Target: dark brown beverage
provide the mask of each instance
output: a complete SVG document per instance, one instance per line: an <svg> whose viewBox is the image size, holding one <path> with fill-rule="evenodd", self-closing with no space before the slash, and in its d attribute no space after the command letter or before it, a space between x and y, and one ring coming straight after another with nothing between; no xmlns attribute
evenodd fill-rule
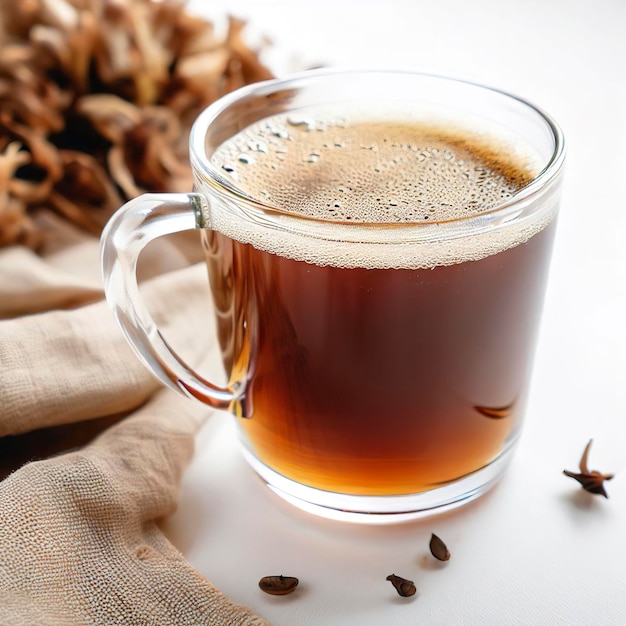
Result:
<svg viewBox="0 0 626 626"><path fill-rule="evenodd" d="M449 251L445 244L426 246L423 255L397 245L385 262L373 261L367 245L337 243L335 263L281 244L281 239L242 243L235 232L203 231L225 365L234 380L248 380L239 423L245 442L254 455L273 470L300 483L325 490L364 495L410 494L429 490L489 465L516 432L523 412L554 226L550 219L499 237L469 238ZM445 222L488 211L528 183L534 175L529 155L511 157L504 148L464 133L435 126L384 121L356 123L277 119L263 122L230 141L215 158L242 193L276 206L321 220L388 224Z"/></svg>

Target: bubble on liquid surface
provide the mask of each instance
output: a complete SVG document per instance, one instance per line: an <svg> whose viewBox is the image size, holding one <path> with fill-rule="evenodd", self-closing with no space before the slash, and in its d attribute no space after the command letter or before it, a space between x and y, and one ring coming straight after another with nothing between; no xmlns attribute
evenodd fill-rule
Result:
<svg viewBox="0 0 626 626"><path fill-rule="evenodd" d="M267 144L263 141L252 141L248 143L248 149L251 151L265 154L269 153L269 148Z"/></svg>
<svg viewBox="0 0 626 626"><path fill-rule="evenodd" d="M235 166L231 163L225 163L221 165L221 168L223 172L227 173L230 179L236 181L238 180L238 174Z"/></svg>
<svg viewBox="0 0 626 626"><path fill-rule="evenodd" d="M247 165L251 165L256 163L256 160L252 156L248 154L242 153L236 158L239 162Z"/></svg>
<svg viewBox="0 0 626 626"><path fill-rule="evenodd" d="M272 125L267 125L267 130L271 136L283 139L289 139L290 136L288 130L283 127Z"/></svg>
<svg viewBox="0 0 626 626"><path fill-rule="evenodd" d="M295 115L291 115L287 117L287 123L295 127L302 127L308 131L312 131L316 129L317 125L316 121L312 118Z"/></svg>

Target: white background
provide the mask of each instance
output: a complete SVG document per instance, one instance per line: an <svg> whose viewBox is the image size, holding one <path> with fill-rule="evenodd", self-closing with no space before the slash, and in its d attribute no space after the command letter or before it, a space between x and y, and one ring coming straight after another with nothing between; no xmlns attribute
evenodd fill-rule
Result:
<svg viewBox="0 0 626 626"><path fill-rule="evenodd" d="M268 34L275 44L267 59L278 73L313 65L383 66L421 69L460 76L515 92L542 106L558 120L567 136L568 150L565 189L526 425L515 459L502 482L485 497L457 511L402 525L370 527L318 519L296 510L274 496L249 469L237 451L230 417L215 414L200 434L195 457L182 482L179 511L165 523L166 533L196 568L230 598L247 606L276 625L514 624L625 625L626 616L626 193L626 3L621 0L409 0L361 1L212 1L210 11L198 0L190 6L212 17L229 12L250 19L250 37ZM609 501L585 493L561 473L564 468L575 470L586 441L594 437L590 466L617 474L607 485ZM270 597L258 590L257 580L268 573L299 576L300 588L288 597ZM415 580L419 592L412 599L399 598L385 577L392 572ZM428 540L434 531L447 541L453 558L441 566L428 556Z"/></svg>

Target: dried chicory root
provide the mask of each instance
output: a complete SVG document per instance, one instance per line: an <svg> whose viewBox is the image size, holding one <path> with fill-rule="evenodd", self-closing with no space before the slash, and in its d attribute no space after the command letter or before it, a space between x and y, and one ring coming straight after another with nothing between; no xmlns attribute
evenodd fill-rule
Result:
<svg viewBox="0 0 626 626"><path fill-rule="evenodd" d="M270 77L269 71L260 63L257 52L246 46L242 34L244 23L231 17L226 35L218 36L211 22L190 14L180 0L31 0L24 2L0 1L0 247L16 243L36 247L40 237L31 215L40 207L50 208L84 229L98 233L108 217L120 204L144 191L178 191L190 188L190 171L187 156L187 137L190 126L201 109L222 95L245 84Z"/></svg>

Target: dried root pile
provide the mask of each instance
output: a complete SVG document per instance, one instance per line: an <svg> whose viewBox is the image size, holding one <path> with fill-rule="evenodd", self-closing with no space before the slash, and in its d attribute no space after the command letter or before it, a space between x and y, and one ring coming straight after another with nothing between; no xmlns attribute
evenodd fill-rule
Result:
<svg viewBox="0 0 626 626"><path fill-rule="evenodd" d="M0 0L0 247L16 243L36 247L40 235L31 216L40 206L52 209L83 228L98 234L106 218L122 203L144 191L166 191L189 189L190 177L187 155L187 134L195 116L205 106L228 91L271 75L242 39L243 22L231 18L226 36L218 37L211 22L188 13L180 0Z"/></svg>

